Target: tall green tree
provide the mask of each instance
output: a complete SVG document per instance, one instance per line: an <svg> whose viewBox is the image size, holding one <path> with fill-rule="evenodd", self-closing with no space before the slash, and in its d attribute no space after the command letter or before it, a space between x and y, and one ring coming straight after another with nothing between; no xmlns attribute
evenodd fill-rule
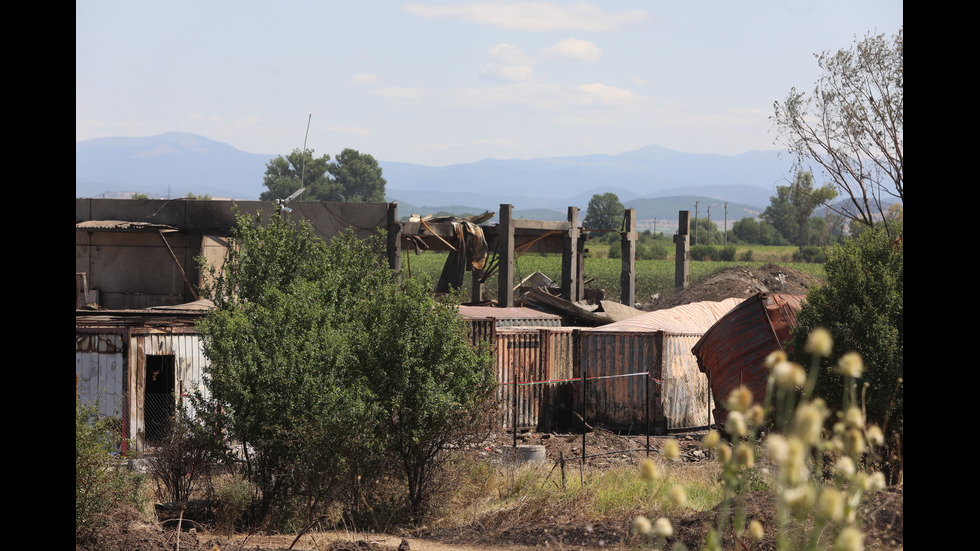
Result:
<svg viewBox="0 0 980 551"><path fill-rule="evenodd" d="M281 155L268 162L262 184L268 189L259 196L262 201L273 201L277 199L285 199L301 188L307 188L301 199L314 199L335 193L335 184L327 175L330 158L329 154L316 158L313 149L302 151L297 148L285 157Z"/></svg>
<svg viewBox="0 0 980 551"><path fill-rule="evenodd" d="M372 155L361 153L353 149L347 148L337 155L334 163L330 164L327 169L336 184L334 188L335 198L323 200L358 202L385 202L385 191L386 181L383 176L381 167Z"/></svg>
<svg viewBox="0 0 980 551"><path fill-rule="evenodd" d="M712 221L705 217L691 219L691 224L690 233L691 245L696 245L700 244L705 245L710 244L714 246L723 246L724 235L719 229L715 221Z"/></svg>
<svg viewBox="0 0 980 551"><path fill-rule="evenodd" d="M760 221L755 218L749 217L745 217L732 225L732 234L740 243L766 246L771 245L785 245L787 242L780 232L778 232L773 225L765 221Z"/></svg>
<svg viewBox="0 0 980 551"><path fill-rule="evenodd" d="M813 244L810 239L812 226L811 219L818 206L828 204L837 194L837 190L831 183L819 188L814 188L813 173L802 171L796 174L794 181L790 186L777 186L777 195L770 198L771 203L759 217L768 222L793 244L801 247Z"/></svg>
<svg viewBox="0 0 980 551"><path fill-rule="evenodd" d="M797 158L797 166L803 169L812 164L821 168L848 201L837 212L849 219L870 226L884 213L885 198L891 197L903 202L904 165L903 160L904 129L903 124L904 94L903 27L894 36L868 35L848 49L816 55L822 73L809 96L792 88L784 102L775 102L774 122L779 133L779 139Z"/></svg>
<svg viewBox="0 0 980 551"><path fill-rule="evenodd" d="M305 153L296 148L290 155L277 157L268 162L263 184L268 189L259 196L261 200L285 199L301 188L306 188L298 200L309 200L339 202L384 202L386 182L380 166L373 156L347 148L331 162L329 154L317 158L309 148Z"/></svg>
<svg viewBox="0 0 980 551"><path fill-rule="evenodd" d="M593 195L588 204L586 215L583 221L583 227L587 229L604 230L618 230L622 227L622 222L625 209L616 194L608 192L606 193Z"/></svg>

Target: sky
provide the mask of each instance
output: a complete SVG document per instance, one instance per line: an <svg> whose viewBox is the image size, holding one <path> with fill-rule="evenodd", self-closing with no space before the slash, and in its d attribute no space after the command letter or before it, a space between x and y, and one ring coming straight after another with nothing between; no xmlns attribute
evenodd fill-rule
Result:
<svg viewBox="0 0 980 551"><path fill-rule="evenodd" d="M583 2L495 0L408 2L389 1L211 0L148 2L125 0L76 0L76 141L104 137L140 137L178 131L202 135L250 153L285 154L304 146L332 157L348 146L383 161L440 166L489 159L517 159L594 154L620 154L652 144L682 152L733 155L749 151L780 149L772 123L773 103L784 99L792 87L809 92L821 74L814 54L848 48L868 33L894 35L904 23L902 0L605 1Z"/></svg>

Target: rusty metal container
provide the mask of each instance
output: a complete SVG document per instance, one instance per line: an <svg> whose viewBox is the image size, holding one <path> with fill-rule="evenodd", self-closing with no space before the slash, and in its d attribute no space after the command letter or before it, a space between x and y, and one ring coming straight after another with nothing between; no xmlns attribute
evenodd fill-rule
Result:
<svg viewBox="0 0 980 551"><path fill-rule="evenodd" d="M773 351L783 349L797 323L796 316L806 296L765 293L759 293L747 299L720 319L706 332L692 348L699 370L707 375L715 405L713 413L717 422L723 422L727 417L727 410L722 406L730 393L741 385L748 387L752 392L756 402L761 403L765 398L768 376L764 358Z"/></svg>
<svg viewBox="0 0 980 551"><path fill-rule="evenodd" d="M587 420L621 430L646 431L661 433L703 427L710 423L710 395L706 377L700 372L691 348L715 322L740 303L741 299L732 298L717 302L699 302L653 312L593 329L582 330L580 364L586 378L585 409Z"/></svg>
<svg viewBox="0 0 980 551"><path fill-rule="evenodd" d="M547 402L548 381L547 358L540 330L533 328L504 328L496 330L495 341L495 367L498 384L497 399L500 405L500 427L516 430L525 429L538 429L540 419Z"/></svg>

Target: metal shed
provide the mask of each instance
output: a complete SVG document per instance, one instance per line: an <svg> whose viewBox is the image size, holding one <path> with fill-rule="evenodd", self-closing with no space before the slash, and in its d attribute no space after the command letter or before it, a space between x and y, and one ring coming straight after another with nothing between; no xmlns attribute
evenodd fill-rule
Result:
<svg viewBox="0 0 980 551"><path fill-rule="evenodd" d="M722 406L730 393L742 384L752 391L755 402L762 403L765 398L768 375L764 360L769 353L782 348L790 338L792 329L797 326L796 315L806 297L801 295L758 293L743 302L724 316L701 337L692 349L700 371L707 375L716 406L714 412L717 422L723 422L727 416L727 410Z"/></svg>
<svg viewBox="0 0 980 551"><path fill-rule="evenodd" d="M188 305L143 310L76 312L76 393L83 404L97 404L100 414L120 419L122 438L131 440L139 450L166 432L171 415L182 405L189 405L189 396L198 390L206 392L203 386L203 373L208 362L202 351L200 337L193 324L203 316L210 303L202 301Z"/></svg>
<svg viewBox="0 0 980 551"><path fill-rule="evenodd" d="M523 428L539 428L551 399L550 385L539 383L549 379L550 366L554 363L551 352L553 339L546 330L560 330L560 316L520 307L501 308L478 306L459 306L460 315L469 323L470 340L474 345L479 341L489 342L495 359L495 373L498 384L496 396L500 406L499 426L506 429Z"/></svg>
<svg viewBox="0 0 980 551"><path fill-rule="evenodd" d="M585 415L587 420L622 430L645 430L649 421L651 431L659 433L703 427L711 423L708 384L704 375L700 372L691 348L715 322L740 303L742 299L730 298L719 302L699 302L647 313L627 320L581 331L580 367L585 377ZM581 411L582 405L577 403L576 410Z"/></svg>

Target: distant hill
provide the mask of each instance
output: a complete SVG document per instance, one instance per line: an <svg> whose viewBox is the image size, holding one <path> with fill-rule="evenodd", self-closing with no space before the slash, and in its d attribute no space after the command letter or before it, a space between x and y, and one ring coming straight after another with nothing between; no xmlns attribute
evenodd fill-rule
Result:
<svg viewBox="0 0 980 551"><path fill-rule="evenodd" d="M501 203L513 204L516 217L563 220L568 206L579 206L582 218L591 195L613 191L626 206L637 208L638 219L675 218L679 209L694 211L694 201L700 201L701 209L711 205L711 219L720 221L724 216L722 204L729 201L729 220L758 214L791 171L790 161L771 151L755 151L733 156L681 153L653 145L618 155L591 155L518 160L488 160L440 167L380 161L387 182L386 197L400 203L399 214L430 214L441 210L467 212L498 211ZM137 191L153 197L180 197L192 193L216 198L257 199L264 189L262 183L266 163L278 154L250 154L199 135L174 132L143 138L102 138L76 142L76 197L128 196Z"/></svg>

